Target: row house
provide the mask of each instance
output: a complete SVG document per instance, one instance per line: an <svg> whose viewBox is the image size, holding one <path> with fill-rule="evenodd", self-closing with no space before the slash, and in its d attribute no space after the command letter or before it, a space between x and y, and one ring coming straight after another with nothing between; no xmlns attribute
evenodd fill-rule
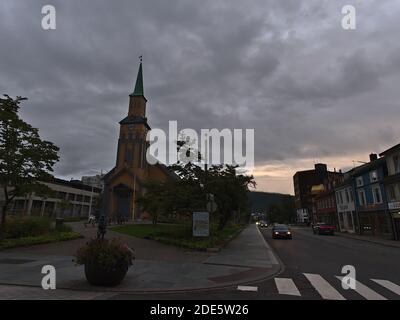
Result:
<svg viewBox="0 0 400 320"><path fill-rule="evenodd" d="M386 158L378 158L376 154L370 154L370 162L353 169L352 178L353 188L355 192L355 202L359 223L359 233L369 235L376 236L389 239L393 239L393 232L391 220L387 208L387 199L384 184L384 180L387 175Z"/></svg>
<svg viewBox="0 0 400 320"><path fill-rule="evenodd" d="M314 196L314 217L313 222L324 222L338 227L338 223L336 205L335 191L335 187L343 181L343 177L340 172L337 174L328 176L324 181L322 185L312 187L313 192Z"/></svg>
<svg viewBox="0 0 400 320"><path fill-rule="evenodd" d="M389 218L392 221L394 238L397 240L400 240L400 144L397 145L381 153L380 156L384 156L386 160L387 171L387 177L384 178L384 184L386 192L388 210Z"/></svg>
<svg viewBox="0 0 400 320"><path fill-rule="evenodd" d="M297 222L307 224L316 220L314 203L316 194L315 190L315 186L322 185L327 181L331 181L335 177L340 177L342 173L334 171L329 171L326 164L320 163L316 163L314 169L301 171L296 172L293 178L295 197L295 206L297 214Z"/></svg>
<svg viewBox="0 0 400 320"><path fill-rule="evenodd" d="M295 197L297 213L302 217L308 213L308 221L313 223L323 222L335 225L342 232L354 233L379 237L389 239L400 240L400 143L379 154L380 158L374 153L370 155L370 161L345 173L328 171L325 164L316 164L314 170L310 170L297 172L294 176Z"/></svg>
<svg viewBox="0 0 400 320"><path fill-rule="evenodd" d="M353 188L352 179L353 169L343 174L343 179L342 183L338 185L335 189L336 197L336 205L339 227L340 232L356 233L360 233L359 228L358 215L357 217L356 211L355 200Z"/></svg>

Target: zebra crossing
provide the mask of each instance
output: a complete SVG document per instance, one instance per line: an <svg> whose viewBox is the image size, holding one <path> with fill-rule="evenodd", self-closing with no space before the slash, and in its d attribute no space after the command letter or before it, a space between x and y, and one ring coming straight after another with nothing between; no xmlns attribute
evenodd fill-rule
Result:
<svg viewBox="0 0 400 320"><path fill-rule="evenodd" d="M332 279L326 279L318 274L304 273L302 274L311 286L318 294L322 299L331 300L347 300L345 297L337 288L342 288L341 283L342 277L338 276L332 277ZM291 278L277 278L274 279L276 289L279 295L302 297L301 290L296 284L296 281ZM367 286L366 284L356 280L356 285L354 289L343 290L343 292L348 291L354 291L361 299L363 298L367 300L388 300L386 297ZM368 279L383 288L399 296L400 299L400 287L399 285L388 280L378 279Z"/></svg>
<svg viewBox="0 0 400 320"><path fill-rule="evenodd" d="M304 273L294 275L294 278L284 277L277 277L270 281L266 289L261 290L256 286L238 286L236 290L243 291L251 291L263 295L266 293L270 296L275 291L282 296L307 299L316 297L321 299L330 300L345 300L352 299L381 300L400 299L400 285L388 280L380 279L363 279L362 281L356 280L354 289L344 289L342 282L343 277L337 276L324 277L319 274Z"/></svg>

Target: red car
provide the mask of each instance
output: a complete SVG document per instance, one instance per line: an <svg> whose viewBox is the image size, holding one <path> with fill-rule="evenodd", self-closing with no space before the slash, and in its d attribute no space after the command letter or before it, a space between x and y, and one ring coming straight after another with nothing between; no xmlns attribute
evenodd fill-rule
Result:
<svg viewBox="0 0 400 320"><path fill-rule="evenodd" d="M334 235L334 234L336 227L326 223L320 222L313 225L313 233L316 234L322 235L323 234L330 235Z"/></svg>

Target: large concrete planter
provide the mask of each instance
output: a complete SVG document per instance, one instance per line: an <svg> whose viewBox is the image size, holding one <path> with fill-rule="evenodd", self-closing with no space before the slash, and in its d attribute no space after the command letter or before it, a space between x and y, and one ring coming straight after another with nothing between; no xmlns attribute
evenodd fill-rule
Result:
<svg viewBox="0 0 400 320"><path fill-rule="evenodd" d="M116 286L120 284L124 278L128 270L129 266L126 264L120 264L109 270L105 270L101 265L94 263L90 263L84 265L86 279L91 285L96 286Z"/></svg>

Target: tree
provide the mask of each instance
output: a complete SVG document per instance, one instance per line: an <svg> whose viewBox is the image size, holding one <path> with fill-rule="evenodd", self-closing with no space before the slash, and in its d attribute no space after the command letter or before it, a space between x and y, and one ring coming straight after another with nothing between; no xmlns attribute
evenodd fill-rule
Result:
<svg viewBox="0 0 400 320"><path fill-rule="evenodd" d="M271 204L268 209L267 217L270 223L292 223L296 221L296 216L294 202L294 198L289 195L283 197L281 201L276 203Z"/></svg>
<svg viewBox="0 0 400 320"><path fill-rule="evenodd" d="M38 130L21 119L18 114L21 102L27 98L17 97L14 99L4 94L4 98L0 98L0 184L3 189L5 199L2 209L0 230L5 226L7 211L12 200L17 196L22 196L32 192L39 194L44 194L48 193L50 189L40 181L47 181L52 177L50 173L53 171L53 166L59 159L58 153L59 148L52 143L41 139Z"/></svg>
<svg viewBox="0 0 400 320"><path fill-rule="evenodd" d="M149 182L145 184L146 193L137 198L137 202L140 207L151 215L153 225L156 225L160 216L167 214L170 209L170 201L169 190L165 182Z"/></svg>
<svg viewBox="0 0 400 320"><path fill-rule="evenodd" d="M205 172L205 184L207 192L214 195L214 200L216 203L218 208L217 212L218 218L218 229L221 230L225 227L228 221L232 219L234 212L240 212L248 209L248 195L249 187L255 187L256 184L252 175L246 175L237 172L237 166L227 165L215 165L210 168L210 170Z"/></svg>
<svg viewBox="0 0 400 320"><path fill-rule="evenodd" d="M253 176L238 173L237 166L227 165L213 165L207 170L193 163L177 164L170 167L180 178L179 184L183 186L179 191L179 195L181 199L181 211L187 211L192 212L198 210L204 210L206 207L208 194L214 194L214 200L217 205L216 215L218 219L218 230L222 230L231 219L235 211L238 212L247 210L248 206L247 192L251 186L255 186L255 182Z"/></svg>
<svg viewBox="0 0 400 320"><path fill-rule="evenodd" d="M175 181L163 182L153 182L147 185L147 191L139 200L142 208L153 216L153 223L156 222L158 216L162 214L171 213L176 213L182 215L190 215L196 211L202 211L206 210L207 203L209 194L213 194L215 203L217 204L217 210L215 214L218 221L218 229L221 230L225 227L228 221L232 219L234 212L246 211L248 207L247 195L250 186L255 186L255 182L253 176L249 176L238 172L238 167L230 165L213 165L206 171L200 164L202 157L200 152L196 149L188 138L181 135L177 143L177 150L181 160L176 164L169 166L170 170L175 172L179 178ZM185 161L181 161L183 157Z"/></svg>

